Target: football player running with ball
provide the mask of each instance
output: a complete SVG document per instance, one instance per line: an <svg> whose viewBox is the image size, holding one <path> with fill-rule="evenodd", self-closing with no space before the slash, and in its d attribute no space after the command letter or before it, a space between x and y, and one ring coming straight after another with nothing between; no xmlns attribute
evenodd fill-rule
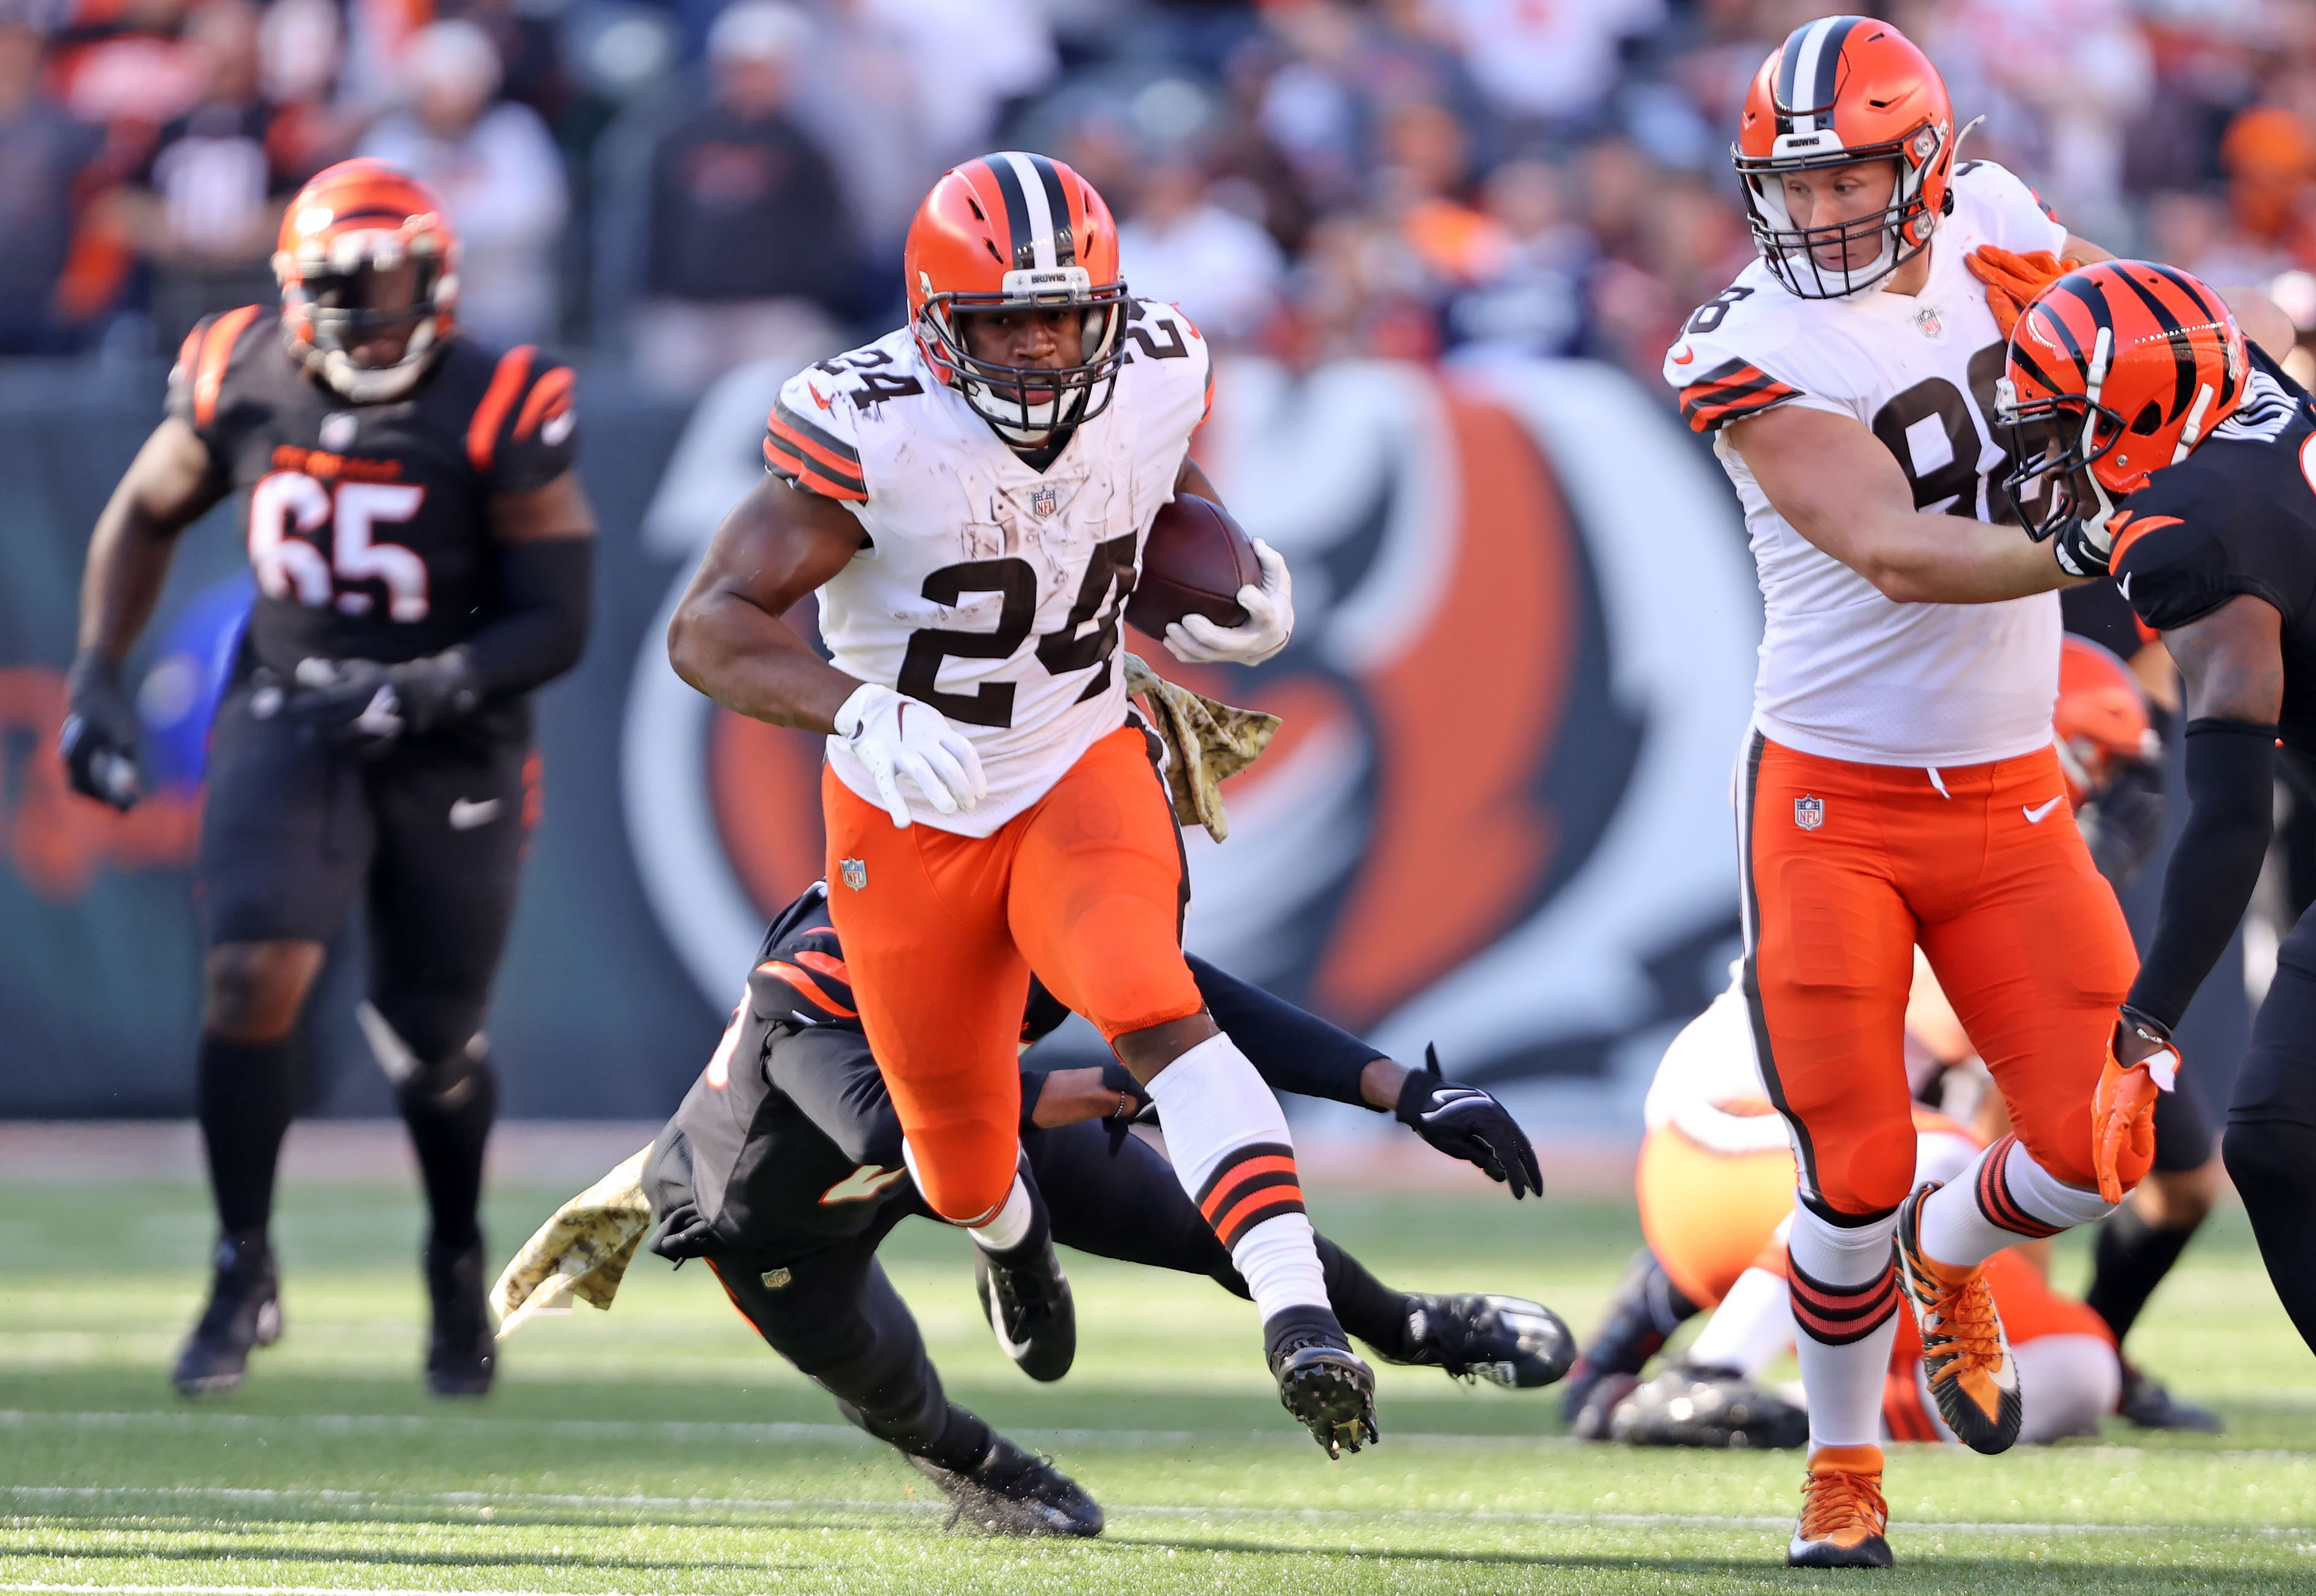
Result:
<svg viewBox="0 0 2316 1596"><path fill-rule="evenodd" d="M124 809L137 801L136 719L120 667L159 597L178 535L227 495L245 491L247 547L259 593L212 734L197 878L207 947L197 1100L221 1227L211 1297L174 1374L186 1395L238 1386L251 1350L281 1333L268 1234L277 1155L300 1092L299 1015L331 939L358 900L370 909L370 980L361 1021L408 1126L432 1210L423 1265L433 1313L426 1378L440 1395L481 1395L494 1377L477 1208L496 1090L479 1027L510 922L533 814L529 693L576 663L587 636L593 518L576 479L573 373L526 346L496 354L454 334L458 246L438 197L389 165L357 159L325 170L290 202L274 262L282 301L206 318L188 336L172 376L167 410L101 515L87 558L62 752L76 789Z"/></svg>
<svg viewBox="0 0 2316 1596"><path fill-rule="evenodd" d="M768 421L766 478L726 517L670 627L670 656L683 679L735 711L828 736L823 789L832 914L860 994L860 1017L890 1088L913 1180L934 1213L971 1231L1004 1294L1059 1300L1046 1218L1019 1171L1017 1037L1032 968L1057 999L1094 1023L1161 1109L1177 1177L1231 1256L1263 1316L1266 1355L1286 1405L1332 1455L1375 1438L1371 1378L1332 1311L1283 1113L1256 1071L1208 1013L1179 946L1188 878L1150 735L1128 713L1118 628L1153 518L1179 492L1216 496L1187 452L1212 392L1209 348L1180 311L1128 296L1109 208L1077 173L1044 156L1009 151L964 163L937 182L912 223L904 259L911 325L790 379ZM1285 562L1259 547L1265 580L1239 595L1248 619L1228 630L1194 615L1167 630L1178 658L1258 664L1286 646L1293 620ZM779 619L816 591L827 662Z"/></svg>
<svg viewBox="0 0 2316 1596"><path fill-rule="evenodd" d="M1959 133L1943 82L1923 54L1886 22L1838 15L1797 28L1753 80L1733 156L1761 258L1691 319L1663 367L1693 427L1707 432L1742 502L1768 612L1750 741L1737 777L1746 956L1741 978L1768 1095L1788 1126L1799 1168L1788 1275L1812 1435L1805 1504L1787 1559L1802 1565L1888 1566L1877 1419L1899 1302L1911 1305L1941 1418L1973 1449L1998 1453L2018 1439L2021 1413L2016 1369L1983 1272L2001 1249L2101 1218L2148 1167L2145 1147L2095 1144L2092 1107L2114 1013L2135 967L2127 926L2071 820L2051 734L2062 630L2055 590L2076 579L2003 515L1994 409L2005 343L1984 286L1988 250L2107 258L2053 221L2018 178L1989 162L1955 162ZM2014 1128L1950 1182L1919 1189L1902 1034L1918 943L2004 1094Z"/></svg>
<svg viewBox="0 0 2316 1596"><path fill-rule="evenodd" d="M2032 527L2072 569L2112 576L2143 623L2157 629L2185 678L2183 768L2190 810L2169 868L2149 951L2114 1021L2100 1122L2134 1150L2152 1146L2155 1103L2181 1065L2169 1034L2240 923L2269 848L2278 745L2297 758L2316 749L2316 404L2271 358L2291 349L2294 329L2272 304L2247 298L2233 315L2221 295L2187 273L2144 262L2108 262L2059 277L2024 312L2010 341L2004 402L2016 432L2016 488L2035 495ZM2282 941L2230 1110L2222 1150L2277 1292L2303 1337L2316 1349L2316 914L2304 914Z"/></svg>

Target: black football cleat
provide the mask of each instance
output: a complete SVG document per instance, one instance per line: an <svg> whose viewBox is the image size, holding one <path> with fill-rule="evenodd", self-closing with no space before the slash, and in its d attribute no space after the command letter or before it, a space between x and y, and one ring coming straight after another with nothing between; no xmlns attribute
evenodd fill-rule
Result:
<svg viewBox="0 0 2316 1596"><path fill-rule="evenodd" d="M1045 1226L1041 1224L1029 1241L1005 1253L996 1253L974 1245L975 1286L983 1311L1001 1348L1025 1374L1043 1383L1061 1379L1073 1365L1076 1343L1073 1296Z"/></svg>
<svg viewBox="0 0 2316 1596"><path fill-rule="evenodd" d="M1803 1447L1808 1440L1807 1413L1746 1380L1734 1369L1675 1364L1635 1388L1615 1405L1607 1423L1610 1439L1630 1445L1716 1449L1794 1449Z"/></svg>
<svg viewBox="0 0 2316 1596"><path fill-rule="evenodd" d="M1374 1400L1374 1378L1371 1369L1355 1354L1330 1310L1300 1306L1281 1311L1265 1324L1266 1357L1279 1387L1281 1404L1309 1431L1332 1459L1379 1440Z"/></svg>
<svg viewBox="0 0 2316 1596"><path fill-rule="evenodd" d="M464 1247L450 1248L430 1240L424 1253L424 1271L432 1313L425 1369L426 1385L433 1395L450 1397L480 1397L490 1391L495 1373L495 1342L485 1307L483 1242L479 1236Z"/></svg>
<svg viewBox="0 0 2316 1596"><path fill-rule="evenodd" d="M1044 1460L1025 1452L1002 1436L994 1436L988 1454L970 1473L959 1473L913 1455L909 1462L949 1495L953 1504L949 1529L995 1536L1092 1538L1100 1534L1105 1520L1100 1506L1076 1484Z"/></svg>
<svg viewBox="0 0 2316 1596"><path fill-rule="evenodd" d="M1449 1376L1468 1381L1483 1378L1507 1388L1534 1388L1550 1386L1566 1375L1576 1358L1576 1342L1563 1321L1539 1303L1501 1295L1417 1296L1412 1296L1405 1345L1412 1351L1405 1362L1442 1368Z"/></svg>
<svg viewBox="0 0 2316 1596"><path fill-rule="evenodd" d="M2121 1362L2122 1387L2117 1413L2133 1425L2144 1430L2174 1430L2208 1433L2223 1433L2226 1422L2217 1412L2176 1398L2167 1388L2124 1359Z"/></svg>
<svg viewBox="0 0 2316 1596"><path fill-rule="evenodd" d="M1585 1439L1605 1439L1605 1417L1681 1324L1700 1311L1679 1292L1653 1255L1644 1247L1635 1256L1594 1340L1581 1352L1560 1387L1563 1412L1573 1433L1585 1434L1587 1413L1596 1413L1600 1421L1598 1432ZM1613 1378L1620 1388L1599 1402L1593 1401L1596 1384Z"/></svg>
<svg viewBox="0 0 2316 1596"><path fill-rule="evenodd" d="M1568 1416L1569 1431L1573 1439L1605 1443L1612 1439L1613 1413L1640 1385L1639 1376L1626 1373L1608 1373L1599 1376L1588 1386L1584 1401Z"/></svg>
<svg viewBox="0 0 2316 1596"><path fill-rule="evenodd" d="M188 1396L222 1394L237 1389L244 1381L250 1351L278 1342L283 1327L274 1260L263 1234L221 1236L216 1246L212 1288L209 1303L180 1355L172 1378L178 1394Z"/></svg>

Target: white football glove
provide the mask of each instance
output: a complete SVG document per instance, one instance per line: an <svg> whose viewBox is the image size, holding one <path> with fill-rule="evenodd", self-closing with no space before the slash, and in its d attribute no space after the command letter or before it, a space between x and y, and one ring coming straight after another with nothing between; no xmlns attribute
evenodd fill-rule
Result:
<svg viewBox="0 0 2316 1596"><path fill-rule="evenodd" d="M1258 538L1252 544L1263 575L1262 584L1242 586L1235 598L1249 618L1238 627L1225 629L1203 615L1190 614L1168 627L1162 639L1170 652L1183 663L1260 664L1286 647L1294 629L1291 576L1284 558Z"/></svg>
<svg viewBox="0 0 2316 1596"><path fill-rule="evenodd" d="M874 779L879 798L897 827L906 829L913 822L898 779L904 774L940 815L972 809L987 792L987 782L974 745L934 708L881 685L865 684L848 698L833 718L834 727Z"/></svg>

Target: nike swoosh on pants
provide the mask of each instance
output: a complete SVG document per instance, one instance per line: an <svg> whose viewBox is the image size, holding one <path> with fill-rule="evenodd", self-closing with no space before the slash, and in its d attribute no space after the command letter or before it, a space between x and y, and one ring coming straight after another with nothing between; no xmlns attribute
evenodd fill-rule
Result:
<svg viewBox="0 0 2316 1596"><path fill-rule="evenodd" d="M2063 800L2063 795L2054 798L2040 806L2030 807L2022 806L2022 813L2029 824L2039 824L2050 815Z"/></svg>

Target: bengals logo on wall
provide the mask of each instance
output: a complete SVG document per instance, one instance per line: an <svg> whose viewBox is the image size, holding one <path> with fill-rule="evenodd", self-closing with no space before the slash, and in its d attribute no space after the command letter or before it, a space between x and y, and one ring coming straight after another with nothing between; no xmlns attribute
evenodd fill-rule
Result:
<svg viewBox="0 0 2316 1596"><path fill-rule="evenodd" d="M1241 522L1286 553L1296 573L1298 629L1290 649L1259 670L1183 667L1146 638L1137 648L1168 676L1286 720L1261 764L1227 787L1234 834L1223 846L1191 834L1191 948L1411 1057L1430 1039L1465 1080L1600 1074L1620 1044L1694 1014L1720 985L1737 914L1727 776L1746 723L1761 611L1726 486L1652 397L1609 367L1521 361L1445 373L1387 362L1347 363L1298 378L1263 361L1225 364L1198 453ZM768 915L823 871L816 740L717 709L669 671L661 623L646 631L631 685L622 761L628 831L654 908L702 994L720 1008L746 971ZM782 373L756 368L728 377L695 413L645 523L654 548L683 559L666 602L671 610L717 521L760 473L759 431Z"/></svg>

